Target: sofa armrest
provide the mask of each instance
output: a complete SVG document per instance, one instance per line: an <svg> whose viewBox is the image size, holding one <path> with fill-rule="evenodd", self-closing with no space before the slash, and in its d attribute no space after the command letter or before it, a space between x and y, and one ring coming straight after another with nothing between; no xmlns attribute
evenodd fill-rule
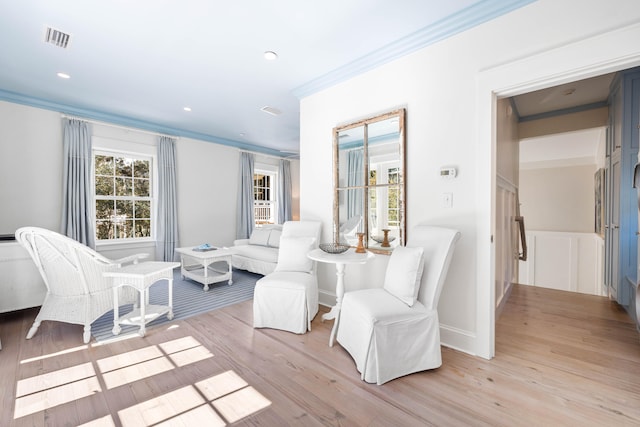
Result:
<svg viewBox="0 0 640 427"><path fill-rule="evenodd" d="M249 243L250 239L238 239L234 240L234 246L249 245Z"/></svg>

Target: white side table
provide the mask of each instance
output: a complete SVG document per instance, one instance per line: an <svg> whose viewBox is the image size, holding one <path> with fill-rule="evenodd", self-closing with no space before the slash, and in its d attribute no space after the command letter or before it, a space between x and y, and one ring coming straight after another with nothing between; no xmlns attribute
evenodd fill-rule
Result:
<svg viewBox="0 0 640 427"><path fill-rule="evenodd" d="M345 252L340 254L330 254L325 252L320 249L314 249L308 253L308 257L313 260L326 263L332 263L336 265L336 274L337 278L336 289L336 303L329 312L322 315L322 321L327 320L335 319L331 332L329 346L332 347L333 345L338 325L342 298L344 294L344 272L346 264L363 264L367 262L376 255L368 251L365 253L356 253L354 248L351 248Z"/></svg>
<svg viewBox="0 0 640 427"><path fill-rule="evenodd" d="M172 304L173 292L173 269L181 265L176 262L146 262L142 263L129 265L112 272L105 272L103 276L113 278L114 310L114 326L112 331L115 336L121 332L120 324L140 326L140 335L144 337L146 324L166 313L169 320L173 318ZM118 290L123 286L130 286L139 291L139 307L121 318L119 316ZM154 305L149 305L149 287L160 280L168 280L168 306Z"/></svg>
<svg viewBox="0 0 640 427"><path fill-rule="evenodd" d="M208 291L210 284L221 282L227 280L229 285L233 284L232 275L232 260L233 248L218 248L214 250L206 251L197 251L192 248L186 247L181 248L176 248L175 251L180 254L181 260L181 272L182 276L198 282L204 285L204 291ZM211 264L220 261L226 261L228 269L223 271L212 268Z"/></svg>

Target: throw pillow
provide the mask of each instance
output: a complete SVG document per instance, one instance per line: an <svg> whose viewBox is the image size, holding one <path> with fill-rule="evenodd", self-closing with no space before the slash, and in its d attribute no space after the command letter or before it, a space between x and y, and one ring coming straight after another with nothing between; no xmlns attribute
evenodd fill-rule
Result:
<svg viewBox="0 0 640 427"><path fill-rule="evenodd" d="M278 262L275 271L300 272L310 272L313 266L313 261L307 257L308 252L314 248L315 238L311 237L282 237L280 240L280 245L278 257Z"/></svg>
<svg viewBox="0 0 640 427"><path fill-rule="evenodd" d="M398 298L410 307L415 303L418 295L424 264L422 247L405 247L399 246L394 249L388 263L383 287L387 291Z"/></svg>
<svg viewBox="0 0 640 427"><path fill-rule="evenodd" d="M268 246L271 247L276 247L276 248L280 246L280 242L282 231L277 229L272 229L268 241Z"/></svg>
<svg viewBox="0 0 640 427"><path fill-rule="evenodd" d="M255 228L252 233L249 240L249 244L254 245L267 246L271 230L272 229Z"/></svg>

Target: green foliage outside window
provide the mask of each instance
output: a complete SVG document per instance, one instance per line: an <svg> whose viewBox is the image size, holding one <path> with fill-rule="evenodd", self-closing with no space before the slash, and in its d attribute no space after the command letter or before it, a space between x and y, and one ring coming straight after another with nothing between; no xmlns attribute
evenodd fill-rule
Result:
<svg viewBox="0 0 640 427"><path fill-rule="evenodd" d="M151 195L150 160L143 160L114 155L95 155L94 159L95 177L95 190L96 202L95 206L96 222L96 239L102 240L125 239L151 237Z"/></svg>

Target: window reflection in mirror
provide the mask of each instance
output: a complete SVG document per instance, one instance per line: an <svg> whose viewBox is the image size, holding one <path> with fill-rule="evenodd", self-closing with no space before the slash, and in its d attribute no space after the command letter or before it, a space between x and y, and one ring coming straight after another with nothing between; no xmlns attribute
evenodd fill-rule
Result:
<svg viewBox="0 0 640 427"><path fill-rule="evenodd" d="M376 252L387 253L397 246L404 244L405 235L404 124L405 110L401 109L370 118L334 128L334 240L354 246L358 243L358 233L362 233L364 246Z"/></svg>

